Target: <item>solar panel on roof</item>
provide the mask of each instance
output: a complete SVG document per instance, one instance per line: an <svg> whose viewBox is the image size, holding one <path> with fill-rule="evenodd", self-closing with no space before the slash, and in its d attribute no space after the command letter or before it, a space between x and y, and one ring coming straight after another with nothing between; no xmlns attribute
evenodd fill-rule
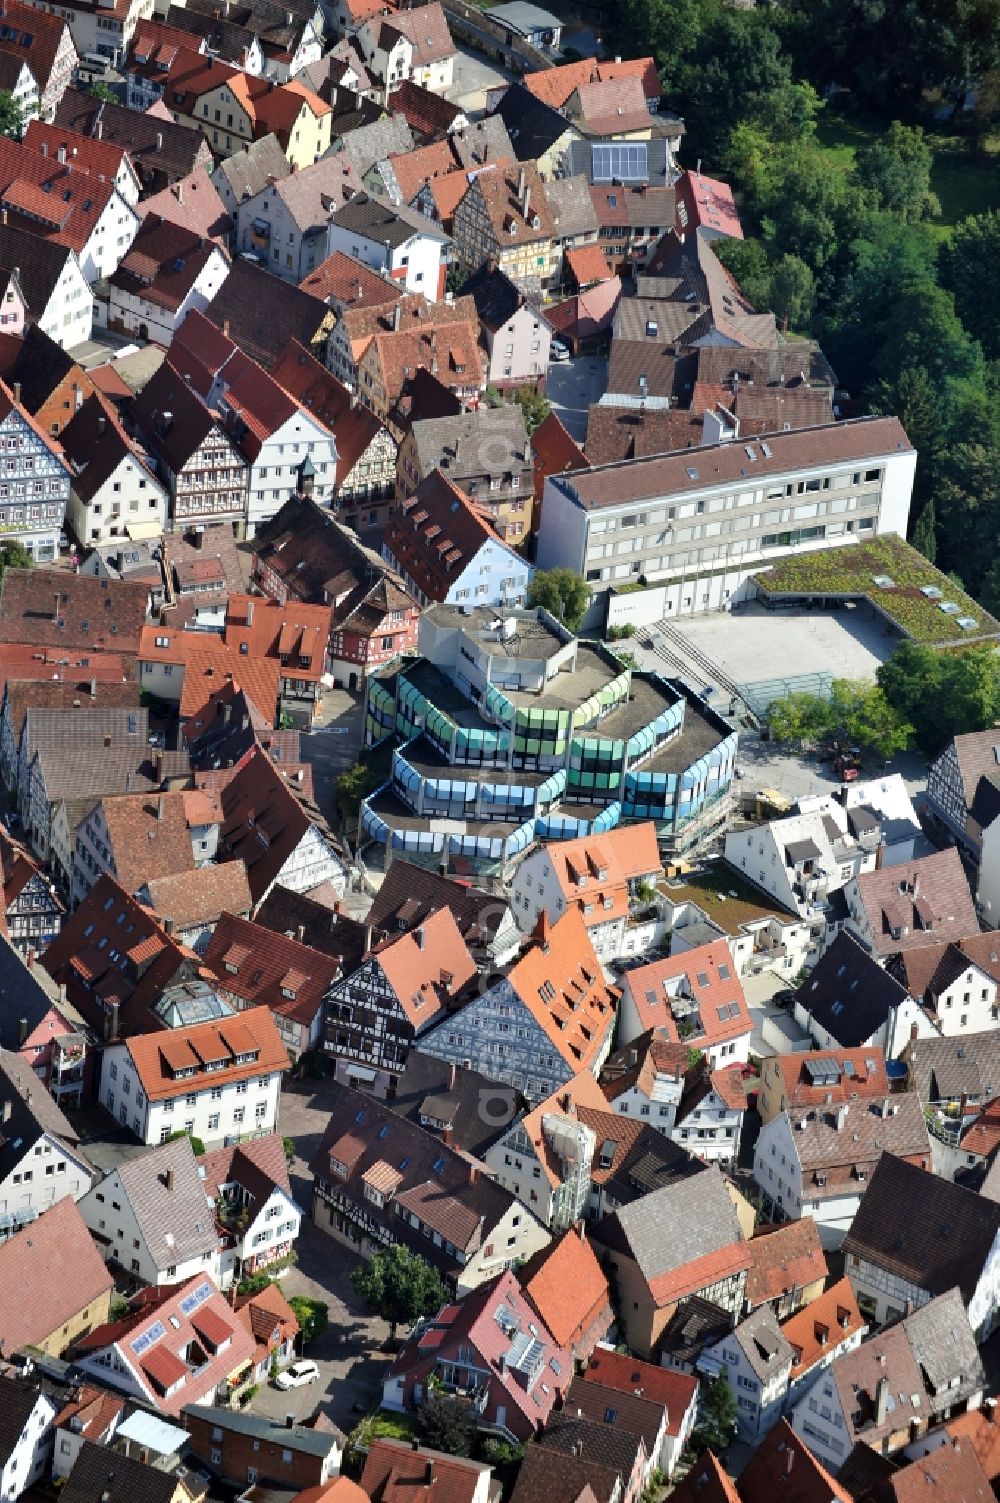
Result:
<svg viewBox="0 0 1000 1503"><path fill-rule="evenodd" d="M593 145L592 151L591 172L593 182L632 181L649 181L647 146L645 142L612 142Z"/></svg>

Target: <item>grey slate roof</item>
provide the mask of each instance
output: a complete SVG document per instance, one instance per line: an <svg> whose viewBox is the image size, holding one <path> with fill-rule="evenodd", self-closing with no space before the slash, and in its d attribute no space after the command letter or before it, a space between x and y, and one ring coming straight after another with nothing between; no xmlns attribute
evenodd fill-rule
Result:
<svg viewBox="0 0 1000 1503"><path fill-rule="evenodd" d="M182 1411L183 1415L200 1419L234 1433L262 1440L307 1454L320 1457L326 1456L333 1445L343 1446L345 1439L344 1433L333 1424L326 1430L299 1424L288 1426L282 1418L270 1418L266 1415L204 1405L187 1405Z"/></svg>
<svg viewBox="0 0 1000 1503"><path fill-rule="evenodd" d="M704 1171L653 1192L617 1210L613 1215L631 1253L648 1283L712 1252L743 1241L743 1234L722 1173L715 1164Z"/></svg>
<svg viewBox="0 0 1000 1503"><path fill-rule="evenodd" d="M41 967L28 968L6 937L0 935L0 1048L17 1051L20 1040L19 1032L22 1020L26 1023L29 1034L38 1026L58 996L58 989ZM82 1020L70 1004L60 1002L60 1011L71 1014L67 1020L89 1032Z"/></svg>
<svg viewBox="0 0 1000 1503"><path fill-rule="evenodd" d="M20 283L31 315L36 318L41 317L68 263L74 259L73 250L48 239L12 225L2 224L0 228L0 267L9 271L16 267L19 273Z"/></svg>
<svg viewBox="0 0 1000 1503"><path fill-rule="evenodd" d="M374 194L360 193L333 214L331 222L337 226L360 234L380 243L388 242L394 248L401 246L417 232L436 240L445 241L449 238L445 232L422 214L403 205L396 205ZM345 143L345 154L351 154Z"/></svg>
<svg viewBox="0 0 1000 1503"><path fill-rule="evenodd" d="M634 176L623 180L633 186L645 183L655 187L672 187L675 174L670 171L671 157L666 137L654 138L638 144L646 148L644 156L640 153L638 159L643 169ZM571 142L569 153L570 172L584 175L589 182L607 183L607 177L595 178L593 167L593 153L595 148L616 144L610 139L589 138L585 140ZM631 161L638 160L633 152Z"/></svg>
<svg viewBox="0 0 1000 1503"><path fill-rule="evenodd" d="M518 1091L501 1085L475 1070L457 1066L415 1048L410 1050L393 1099L393 1107L397 1114L421 1125L428 1125L428 1119L447 1123L452 1133L451 1140L457 1148L478 1157L507 1130L514 1118L527 1105Z"/></svg>
<svg viewBox="0 0 1000 1503"><path fill-rule="evenodd" d="M764 1384L768 1382L787 1364L789 1368L795 1359L795 1351L782 1332L772 1305L766 1303L759 1306L734 1329L733 1336L743 1351L752 1369Z"/></svg>
<svg viewBox="0 0 1000 1503"><path fill-rule="evenodd" d="M584 235L591 236L596 241L598 237L599 221L586 177L576 174L542 184L555 226L553 238L557 240Z"/></svg>
<svg viewBox="0 0 1000 1503"><path fill-rule="evenodd" d="M220 177L225 180L238 203L257 194L267 186L269 178L284 180L291 172L291 166L275 135L271 133L256 140L245 150L239 151L220 163L212 174L213 180Z"/></svg>
<svg viewBox="0 0 1000 1503"><path fill-rule="evenodd" d="M797 991L799 1004L842 1046L848 1048L863 1045L884 1026L890 1014L907 1000L907 989L885 970L846 932L841 932Z"/></svg>
<svg viewBox="0 0 1000 1503"><path fill-rule="evenodd" d="M966 1303L971 1299L1000 1231L1000 1204L940 1176L921 1169L888 1152L883 1155L869 1183L843 1245L844 1251L868 1260L936 1296L957 1287Z"/></svg>
<svg viewBox="0 0 1000 1503"><path fill-rule="evenodd" d="M498 478L520 474L532 467L532 456L523 414L520 406L484 407L452 417L414 421L411 431L420 478L439 467L453 483L469 491L467 481L486 476Z"/></svg>
<svg viewBox="0 0 1000 1503"><path fill-rule="evenodd" d="M986 1378L977 1345L958 1289L954 1288L934 1299L906 1318L904 1326L915 1358L932 1393L952 1410L976 1391L986 1387Z"/></svg>
<svg viewBox="0 0 1000 1503"><path fill-rule="evenodd" d="M470 170L492 162L513 158L514 150L503 120L496 115L469 123L465 130L452 132L450 137L452 148L462 166Z"/></svg>
<svg viewBox="0 0 1000 1503"><path fill-rule="evenodd" d="M123 1161L117 1169L123 1191L132 1208L141 1233L157 1268L165 1269L214 1250L219 1242L212 1208L208 1202L190 1140L185 1137L155 1147L134 1159ZM167 1188L167 1175L172 1172L172 1186Z"/></svg>
<svg viewBox="0 0 1000 1503"><path fill-rule="evenodd" d="M910 1071L910 1084L923 1104L959 1099L964 1093L971 1101L983 1103L1000 1093L1000 1030L959 1036L911 1040L904 1052Z"/></svg>
<svg viewBox="0 0 1000 1503"><path fill-rule="evenodd" d="M395 114L356 128L342 135L332 143L331 151L343 149L362 178L379 162L396 152L413 152L415 144L410 128L403 114Z"/></svg>
<svg viewBox="0 0 1000 1503"><path fill-rule="evenodd" d="M17 1443L20 1439L37 1399L38 1395L33 1385L14 1377L2 1376L0 1380L0 1468L5 1467Z"/></svg>

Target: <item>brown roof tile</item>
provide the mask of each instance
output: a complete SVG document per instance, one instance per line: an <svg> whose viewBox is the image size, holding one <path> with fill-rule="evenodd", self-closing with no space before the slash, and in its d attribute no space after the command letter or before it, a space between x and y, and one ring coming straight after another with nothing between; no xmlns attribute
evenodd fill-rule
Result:
<svg viewBox="0 0 1000 1503"><path fill-rule="evenodd" d="M7 1357L26 1345L41 1345L95 1301L112 1290L115 1284L73 1200L67 1197L59 1201L28 1226L0 1244L0 1346Z"/></svg>

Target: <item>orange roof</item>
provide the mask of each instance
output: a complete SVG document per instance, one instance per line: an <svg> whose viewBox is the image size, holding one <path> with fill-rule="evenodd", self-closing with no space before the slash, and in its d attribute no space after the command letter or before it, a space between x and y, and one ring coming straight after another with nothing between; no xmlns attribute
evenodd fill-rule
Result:
<svg viewBox="0 0 1000 1503"><path fill-rule="evenodd" d="M793 1382L837 1347L868 1328L859 1310L849 1278L845 1277L781 1325L782 1334L795 1350L797 1356L790 1373Z"/></svg>
<svg viewBox="0 0 1000 1503"><path fill-rule="evenodd" d="M290 1068L288 1056L267 1007L256 1007L240 1013L238 1020L227 1019L164 1032L133 1036L125 1042L148 1099L154 1101L176 1098L190 1092ZM206 1073L204 1065L221 1061L224 1068ZM254 1057L242 1063L237 1062L236 1054L253 1052ZM176 1075L176 1071L191 1071L195 1073Z"/></svg>
<svg viewBox="0 0 1000 1503"><path fill-rule="evenodd" d="M782 1418L759 1444L740 1476L738 1498L743 1503L774 1503L775 1498L784 1503L852 1503L852 1495L829 1474L809 1449L805 1441L794 1431L786 1418ZM688 1495L676 1492L671 1503L687 1503ZM716 1503L712 1496L701 1498L700 1503ZM972 1503L966 1497L963 1503Z"/></svg>
<svg viewBox="0 0 1000 1503"><path fill-rule="evenodd" d="M673 1041L680 1039L677 1017L693 1026L694 1032L685 1032L685 1042L695 1047L710 1046L738 1038L752 1031L752 1024L741 984L726 939L719 939L667 959L636 968L626 973L622 981L632 997L642 1030L663 1026Z"/></svg>
<svg viewBox="0 0 1000 1503"><path fill-rule="evenodd" d="M431 179L452 172L455 167L455 158L448 140L444 139L414 150L390 154L388 162L399 188L403 202L409 204L422 186Z"/></svg>
<svg viewBox="0 0 1000 1503"><path fill-rule="evenodd" d="M64 159L72 164L74 170L83 170L114 179L124 161L131 167L125 148L107 141L87 136L57 124L48 123L36 118L30 121L23 137L24 145L58 160L59 150L64 151Z"/></svg>
<svg viewBox="0 0 1000 1503"><path fill-rule="evenodd" d="M535 97L557 110L564 105L576 89L587 84L613 81L639 76L646 100L659 99L662 89L654 61L652 56L632 59L598 63L591 57L550 69L526 73L523 77L523 84Z"/></svg>
<svg viewBox="0 0 1000 1503"><path fill-rule="evenodd" d="M806 1216L797 1220L759 1231L750 1241L751 1266L747 1276L746 1299L751 1308L776 1299L796 1288L801 1289L826 1279L828 1271L816 1224L812 1217Z"/></svg>
<svg viewBox="0 0 1000 1503"><path fill-rule="evenodd" d="M628 882L644 876L659 877L662 871L654 823L650 822L616 828L601 835L590 835L562 842L553 842L545 847L568 907L575 906L588 926L611 922L627 916L629 909Z"/></svg>
<svg viewBox="0 0 1000 1503"><path fill-rule="evenodd" d="M453 218L456 210L469 188L468 174L462 168L431 178L427 185L439 218L445 226Z"/></svg>
<svg viewBox="0 0 1000 1503"><path fill-rule="evenodd" d="M601 1335L605 1334L613 1318L610 1306L608 1283L593 1250L583 1234L583 1222L578 1227L570 1228L560 1240L545 1250L537 1270L523 1282L524 1291L559 1346L572 1346L606 1307L608 1319Z"/></svg>
<svg viewBox="0 0 1000 1503"><path fill-rule="evenodd" d="M240 685L269 726L274 726L279 688L280 664L276 657L242 655L234 647L199 633L155 625L143 626L138 654L142 660L184 666L184 679L180 702L180 716L185 719L201 710L213 694L229 680Z"/></svg>
<svg viewBox="0 0 1000 1503"><path fill-rule="evenodd" d="M614 274L600 246L596 244L591 244L566 251L566 260L578 287L583 288L595 283L607 280Z"/></svg>
<svg viewBox="0 0 1000 1503"><path fill-rule="evenodd" d="M748 1268L750 1259L748 1244L742 1240L716 1249L711 1252L690 1260L647 1281L650 1294L659 1308L676 1303L685 1296L697 1293Z"/></svg>
<svg viewBox="0 0 1000 1503"><path fill-rule="evenodd" d="M331 627L333 605L306 604L291 596L284 605L256 596L234 594L229 596L223 640L227 649L235 649L243 659L280 658L282 672L298 679L318 682L324 670L326 649Z"/></svg>
<svg viewBox="0 0 1000 1503"><path fill-rule="evenodd" d="M746 1106L746 1092L740 1065L731 1065L714 1071L710 1075L711 1087L727 1107L733 1110L744 1110Z"/></svg>
<svg viewBox="0 0 1000 1503"><path fill-rule="evenodd" d="M783 1093L790 1107L815 1106L866 1097L883 1098L888 1092L884 1050L876 1046L863 1046L855 1048L808 1051L804 1053L780 1055L767 1062L767 1069L776 1068L781 1073ZM821 1060L832 1060L836 1063L840 1079L830 1084L813 1085L806 1065Z"/></svg>
<svg viewBox="0 0 1000 1503"><path fill-rule="evenodd" d="M442 907L409 932L385 941L373 951L372 960L382 972L410 1023L422 1031L477 973L477 967L467 948L450 908Z"/></svg>
<svg viewBox="0 0 1000 1503"><path fill-rule="evenodd" d="M589 1107L599 1111L607 1111L607 1100L590 1069L584 1069L523 1117L519 1124L519 1131L526 1135L533 1146L544 1173L554 1187L561 1185L563 1176L559 1162L549 1148L543 1132L543 1117L552 1114L565 1114L574 1115L578 1107Z"/></svg>
<svg viewBox="0 0 1000 1503"><path fill-rule="evenodd" d="M584 1378L621 1392L631 1393L662 1405L667 1408L667 1433L678 1436L682 1424L698 1392L698 1379L693 1375L659 1367L627 1354L600 1347L590 1355Z"/></svg>
<svg viewBox="0 0 1000 1503"><path fill-rule="evenodd" d="M990 1156L1000 1143L1000 1096L988 1102L961 1140L961 1151L986 1158Z"/></svg>
<svg viewBox="0 0 1000 1503"><path fill-rule="evenodd" d="M971 1410L947 1422L944 1428L955 1443L967 1440L974 1450L984 1471L993 1484L1000 1476L1000 1425L995 1400L990 1400L988 1409Z"/></svg>
<svg viewBox="0 0 1000 1503"><path fill-rule="evenodd" d="M606 982L579 911L570 908L551 926L544 910L521 958L510 968L506 980L574 1074L594 1064L613 1025L618 992Z"/></svg>

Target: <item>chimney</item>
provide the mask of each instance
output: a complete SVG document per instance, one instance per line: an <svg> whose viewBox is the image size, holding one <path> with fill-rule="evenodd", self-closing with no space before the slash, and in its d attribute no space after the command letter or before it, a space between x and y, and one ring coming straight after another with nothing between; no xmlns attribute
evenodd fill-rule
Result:
<svg viewBox="0 0 1000 1503"><path fill-rule="evenodd" d="M457 1072L457 1068L454 1062L450 1062L448 1072L448 1080L447 1089L450 1091L454 1089L456 1082Z"/></svg>
<svg viewBox="0 0 1000 1503"><path fill-rule="evenodd" d="M424 1482L425 1486L430 1487L434 1481L434 1462L432 1458L427 1458L425 1463Z"/></svg>
<svg viewBox="0 0 1000 1503"><path fill-rule="evenodd" d="M842 1131L846 1123L849 1110L847 1103L841 1103L838 1107L836 1115L836 1127L838 1132Z"/></svg>
<svg viewBox="0 0 1000 1503"><path fill-rule="evenodd" d="M158 821L162 821L164 817L165 807L164 799L161 794L157 801L157 806L156 817Z"/></svg>
<svg viewBox="0 0 1000 1503"><path fill-rule="evenodd" d="M304 924L300 924L297 928L296 935L297 941L301 944L305 943L306 926Z"/></svg>
<svg viewBox="0 0 1000 1503"><path fill-rule="evenodd" d="M453 1139L453 1128L450 1126L446 1126L442 1131L441 1137L445 1146L451 1146Z"/></svg>
<svg viewBox="0 0 1000 1503"><path fill-rule="evenodd" d="M400 327L402 309L401 304L398 300L393 309L393 324L392 322L393 331L398 331Z"/></svg>
<svg viewBox="0 0 1000 1503"><path fill-rule="evenodd" d="M875 1402L875 1424L881 1427L885 1423L888 1411L888 1391L889 1387L887 1378L880 1376L876 1383Z"/></svg>
<svg viewBox="0 0 1000 1503"><path fill-rule="evenodd" d="M526 184L526 174L524 166L521 165L518 172L517 195L519 201L523 200Z"/></svg>
<svg viewBox="0 0 1000 1503"><path fill-rule="evenodd" d="M27 952L26 961L26 965L29 970L33 970L35 963L35 951L33 948L29 948Z"/></svg>
<svg viewBox="0 0 1000 1503"><path fill-rule="evenodd" d="M230 339L230 323L227 318L223 323L223 334L226 339Z"/></svg>
<svg viewBox="0 0 1000 1503"><path fill-rule="evenodd" d="M253 600L248 598L246 608L246 624L248 628L253 625L253 619L254 605Z"/></svg>
<svg viewBox="0 0 1000 1503"><path fill-rule="evenodd" d="M9 1099L5 1099L3 1103L2 1114L2 1120L5 1124L10 1121L12 1113L12 1101Z"/></svg>
<svg viewBox="0 0 1000 1503"><path fill-rule="evenodd" d="M90 684L90 694L92 699L96 699L97 695L97 679L92 677Z"/></svg>
<svg viewBox="0 0 1000 1503"><path fill-rule="evenodd" d="M60 164L66 164L66 150L64 146L59 146L57 149L57 159Z"/></svg>
<svg viewBox="0 0 1000 1503"><path fill-rule="evenodd" d="M156 132L156 148L157 152L161 152L163 148L163 136L162 132Z"/></svg>
<svg viewBox="0 0 1000 1503"><path fill-rule="evenodd" d="M18 1035L19 1039L19 1045L23 1045L26 1040L28 1032L28 1022L26 1018L21 1018L19 1021Z"/></svg>
<svg viewBox="0 0 1000 1503"><path fill-rule="evenodd" d="M982 1412L989 1423L995 1424L997 1419L997 1399L989 1397L982 1400L981 1406Z"/></svg>
<svg viewBox="0 0 1000 1503"><path fill-rule="evenodd" d="M99 415L97 422L97 431L99 436L104 434L106 426L106 420L104 415Z"/></svg>
<svg viewBox="0 0 1000 1503"><path fill-rule="evenodd" d="M59 593L57 592L53 595L54 603L53 619L57 619L59 615L60 597Z"/></svg>
<svg viewBox="0 0 1000 1503"><path fill-rule="evenodd" d="M21 383L17 381L13 383L13 393L16 405L21 403Z"/></svg>
<svg viewBox="0 0 1000 1503"><path fill-rule="evenodd" d="M169 937L173 935L175 924L175 919L171 916L165 916L162 920L162 924L164 931Z"/></svg>
<svg viewBox="0 0 1000 1503"><path fill-rule="evenodd" d="M470 1161L468 1164L468 1182L470 1186L477 1184L479 1168L477 1164Z"/></svg>
<svg viewBox="0 0 1000 1503"><path fill-rule="evenodd" d="M168 1168L165 1175L165 1186L167 1190L172 1192L174 1188L174 1172L172 1168Z"/></svg>
<svg viewBox="0 0 1000 1503"><path fill-rule="evenodd" d="M522 216L526 222L529 218L530 208L530 199L531 191L530 186L526 186L522 198Z"/></svg>
<svg viewBox="0 0 1000 1503"><path fill-rule="evenodd" d="M99 118L96 123L95 135L96 139L101 140L103 135L103 123Z"/></svg>
<svg viewBox="0 0 1000 1503"><path fill-rule="evenodd" d="M118 1030L119 1004L116 1002L112 1002L105 1016L104 1029L104 1042L109 1043L117 1036Z"/></svg>
<svg viewBox="0 0 1000 1503"><path fill-rule="evenodd" d="M154 779L158 786L163 783L163 756L162 751L157 751L154 757L153 768L154 766Z"/></svg>
<svg viewBox="0 0 1000 1503"><path fill-rule="evenodd" d="M174 191L178 204L183 204L183 187L182 183L176 183Z"/></svg>
<svg viewBox="0 0 1000 1503"><path fill-rule="evenodd" d="M577 1233L581 1242L586 1242L586 1226L585 1221L581 1218L576 1224Z"/></svg>
<svg viewBox="0 0 1000 1503"><path fill-rule="evenodd" d="M294 1412L286 1412L285 1425L287 1429L292 1429L295 1425L295 1416Z"/></svg>
<svg viewBox="0 0 1000 1503"><path fill-rule="evenodd" d="M425 931L423 926L421 925L414 931L416 943L419 950L423 951L425 947Z"/></svg>

